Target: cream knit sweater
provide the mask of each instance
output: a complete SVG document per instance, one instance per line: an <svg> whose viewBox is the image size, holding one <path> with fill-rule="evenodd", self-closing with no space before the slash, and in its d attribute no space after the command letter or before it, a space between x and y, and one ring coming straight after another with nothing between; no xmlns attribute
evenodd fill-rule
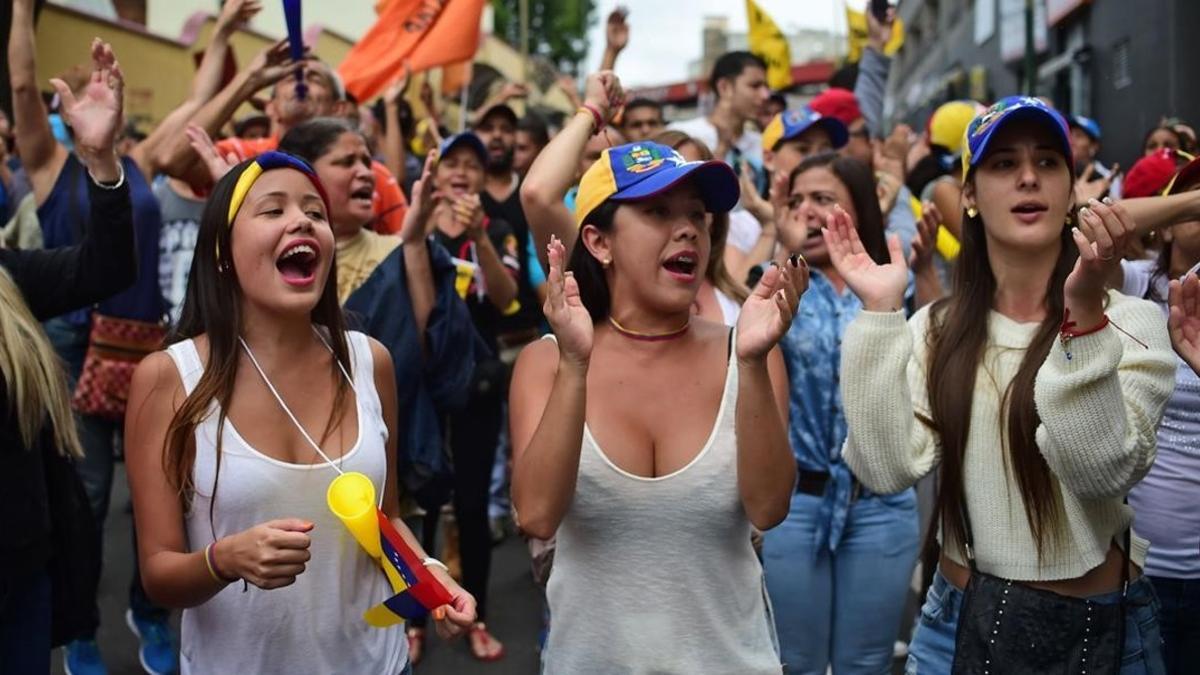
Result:
<svg viewBox="0 0 1200 675"><path fill-rule="evenodd" d="M1040 561L1027 521L1023 500L1000 439L1006 420L999 414L1001 398L1015 374L1038 325L1018 323L991 311L988 344L975 383L969 435L964 460L964 487L974 535L976 562L982 571L1014 580L1041 581L1076 578L1097 566L1131 521L1132 511L1122 503L1125 493L1147 473L1155 457L1157 426L1173 386L1176 363L1161 310L1152 303L1111 292L1107 312L1112 322L1150 346L1145 349L1111 327L1070 341L1070 360L1057 340L1036 376L1035 401L1043 424L1037 430L1037 443L1061 489L1067 519ZM902 313L861 312L848 328L843 341L841 385L849 432L843 455L856 476L873 491L887 494L907 488L932 470L940 459L940 441L913 413L930 416L926 385L928 307L906 323ZM1143 565L1148 544L1134 536L1132 558ZM960 563L956 545L945 551Z"/></svg>

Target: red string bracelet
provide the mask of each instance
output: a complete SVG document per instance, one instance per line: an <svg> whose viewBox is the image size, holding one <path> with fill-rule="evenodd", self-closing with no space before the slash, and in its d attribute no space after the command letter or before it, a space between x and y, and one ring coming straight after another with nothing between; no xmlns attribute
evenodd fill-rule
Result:
<svg viewBox="0 0 1200 675"><path fill-rule="evenodd" d="M600 111L594 106L586 102L581 104L580 110L585 110L590 113L593 118L593 123L594 127L592 135L599 134L606 126Z"/></svg>
<svg viewBox="0 0 1200 675"><path fill-rule="evenodd" d="M1072 360L1072 355L1068 348L1070 340L1099 332L1109 325L1110 321L1107 314L1102 315L1102 320L1094 327L1084 330L1078 330L1076 322L1070 320L1070 313L1069 309L1064 309L1064 318L1060 328L1060 333L1059 337L1065 354L1068 360Z"/></svg>

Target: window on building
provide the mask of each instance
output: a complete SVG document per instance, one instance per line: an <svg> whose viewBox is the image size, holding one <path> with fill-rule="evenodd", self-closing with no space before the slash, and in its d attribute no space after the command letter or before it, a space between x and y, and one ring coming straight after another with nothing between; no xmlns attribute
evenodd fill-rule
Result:
<svg viewBox="0 0 1200 675"><path fill-rule="evenodd" d="M1127 39L1116 44L1113 50L1113 84L1114 88L1119 90L1127 87L1132 84L1131 66L1130 61L1131 56L1130 41Z"/></svg>

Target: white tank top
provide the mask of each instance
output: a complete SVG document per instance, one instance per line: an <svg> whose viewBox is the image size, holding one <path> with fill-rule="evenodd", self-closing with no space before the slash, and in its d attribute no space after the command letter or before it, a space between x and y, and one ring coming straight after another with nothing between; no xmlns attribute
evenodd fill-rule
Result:
<svg viewBox="0 0 1200 675"><path fill-rule="evenodd" d="M399 674L408 661L403 623L385 629L369 627L361 618L364 611L393 594L378 564L368 556L326 506L326 488L338 473L326 464L298 465L268 457L249 445L227 418L224 425L219 480L211 523L209 515L216 464L217 407L214 402L212 413L196 430L195 489L190 510L185 516L190 551L202 550L216 538L233 534L273 519L295 517L313 522L310 562L292 586L265 591L252 585L244 593L241 582L231 584L205 603L183 611L180 656L182 675L246 673L360 673ZM358 471L370 477L381 497L388 478L385 446L387 431L374 381L373 364L368 338L359 332L347 333L357 406L358 434L354 447L338 462L344 471ZM204 369L192 339L172 345L168 351L180 373L187 393L193 391Z"/></svg>
<svg viewBox="0 0 1200 675"><path fill-rule="evenodd" d="M735 428L738 382L736 362L731 353L720 408L709 440L693 461L672 474L655 478L638 477L619 468L606 456L585 424L577 482L573 500L557 531L557 549L547 588L551 620L545 663L547 675L596 673L634 675L668 673L736 673L746 675L782 672L773 622L765 592L763 570L751 546L751 526L743 509L737 486L737 442Z"/></svg>

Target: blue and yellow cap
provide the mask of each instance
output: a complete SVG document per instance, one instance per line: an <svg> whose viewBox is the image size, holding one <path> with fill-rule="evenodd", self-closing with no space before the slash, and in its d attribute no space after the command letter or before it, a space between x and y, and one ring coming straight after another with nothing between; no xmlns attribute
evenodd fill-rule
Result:
<svg viewBox="0 0 1200 675"><path fill-rule="evenodd" d="M1080 115L1073 115L1069 121L1070 128L1080 128L1094 141L1101 141L1101 127L1094 119Z"/></svg>
<svg viewBox="0 0 1200 675"><path fill-rule="evenodd" d="M786 110L776 115L767 125L762 134L762 145L765 150L775 151L780 143L798 136L814 125L824 129L828 134L835 149L846 145L849 139L848 129L844 123L836 118L824 116L806 106L798 109Z"/></svg>
<svg viewBox="0 0 1200 675"><path fill-rule="evenodd" d="M588 215L607 200L636 201L652 197L668 190L685 180L695 180L708 212L727 212L735 206L740 196L738 180L731 167L721 160L688 162L671 147L652 142L637 142L605 149L599 158L582 177L576 199L576 222L581 226Z"/></svg>
<svg viewBox="0 0 1200 675"><path fill-rule="evenodd" d="M1024 120L1042 124L1054 131L1056 140L1060 143L1060 147L1069 165L1072 155L1068 124L1062 115L1040 99L1026 96L1009 96L995 103L977 117L967 126L964 137L963 174L964 182L971 168L977 165L986 153L990 141L996 132L1005 125L1015 120Z"/></svg>

